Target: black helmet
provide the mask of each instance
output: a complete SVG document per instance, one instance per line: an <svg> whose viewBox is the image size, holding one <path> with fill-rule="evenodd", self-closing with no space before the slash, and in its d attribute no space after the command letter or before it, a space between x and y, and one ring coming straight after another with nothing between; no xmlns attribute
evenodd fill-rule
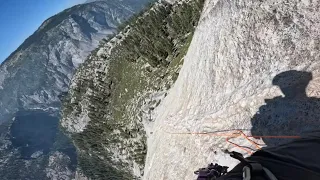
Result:
<svg viewBox="0 0 320 180"><path fill-rule="evenodd" d="M311 81L313 77L311 72L300 71L294 70L289 70L291 71L286 71L279 74L274 77L272 83L274 85L276 85L280 87L285 86L283 87L298 85L305 84L303 85L308 85L309 81Z"/></svg>

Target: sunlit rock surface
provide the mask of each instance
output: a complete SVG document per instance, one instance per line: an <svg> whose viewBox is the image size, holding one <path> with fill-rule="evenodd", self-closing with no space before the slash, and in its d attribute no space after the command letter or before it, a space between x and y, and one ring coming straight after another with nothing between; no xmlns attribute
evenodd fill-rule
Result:
<svg viewBox="0 0 320 180"><path fill-rule="evenodd" d="M295 1L273 0L267 1L245 0L238 1L230 0L225 1L213 0L207 0L199 23L187 54L180 74L174 86L170 91L162 104L156 109L157 115L152 134L148 139L148 151L144 179L195 179L193 172L211 162L215 162L232 167L236 162L223 153L224 149L237 150L225 143L225 138L206 135L174 134L175 133L208 132L221 130L244 129L245 134L255 133L259 135L267 134L272 135L279 135L286 132L278 129L291 129L286 133L299 135L318 128L320 123L316 120L319 104L317 97L319 93L319 44L320 26L319 1ZM281 79L279 84L273 81L274 77L283 72L287 72ZM311 72L314 78L298 79L305 76L305 72ZM247 145L246 141L239 139L232 139L238 144ZM265 139L260 141L268 145L275 145ZM307 85L307 97L303 92ZM302 112L297 111L303 106ZM280 106L284 111L278 110ZM288 71L293 69L298 71Z"/></svg>

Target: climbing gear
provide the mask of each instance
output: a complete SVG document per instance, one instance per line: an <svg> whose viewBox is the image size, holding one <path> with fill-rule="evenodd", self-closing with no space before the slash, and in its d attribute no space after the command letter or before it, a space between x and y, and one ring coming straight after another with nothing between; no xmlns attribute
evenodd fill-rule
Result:
<svg viewBox="0 0 320 180"><path fill-rule="evenodd" d="M248 135L243 132L245 130L232 129L230 130L222 130L210 132L180 132L176 133L168 132L166 132L170 134L181 135L200 135L211 136L222 137L226 137L226 142L242 150L251 155L258 150L260 150L262 145L251 139L254 138L267 138L286 139L299 139L302 137L300 136L275 136L271 135L267 136L256 136ZM255 149L253 149L249 147L242 146L231 141L230 139L234 138L238 138L240 137L244 138L247 140L253 145L255 146ZM229 133L224 133L226 132L231 132Z"/></svg>
<svg viewBox="0 0 320 180"><path fill-rule="evenodd" d="M226 137L226 142L231 144L245 151L251 155L256 151L261 150L262 145L249 138L281 138L296 139L300 139L302 136L257 136L247 135L241 130L221 130L219 131L211 132L175 133L169 133L171 134L186 135L190 134L191 135L205 135L222 137ZM258 162L245 159L242 154L234 151L230 152L226 151L232 157L239 160L244 166L242 170L243 180L278 180L272 172L268 169L264 167ZM213 165L214 164L210 163L207 168L201 168L197 171L193 172L198 175L197 180L215 180L220 177L226 174L228 167L226 166L221 166L217 164ZM230 138L237 138L242 137L249 141L253 145L255 146L255 149L248 147L242 146L231 141ZM231 133L220 133L223 132L227 132L234 131Z"/></svg>
<svg viewBox="0 0 320 180"><path fill-rule="evenodd" d="M246 134L242 132L244 131L239 130L234 133L237 136L228 137L226 138L226 142L227 142L245 151L249 154L253 154L253 152L261 149L260 144L259 144L256 142L250 139L249 137L252 137L247 135ZM229 139L235 137L242 137L247 140L253 145L254 145L256 149L252 149L248 147L241 146L235 143L230 141L231 140Z"/></svg>
<svg viewBox="0 0 320 180"><path fill-rule="evenodd" d="M197 180L214 180L221 176L226 174L227 172L228 167L226 166L221 166L216 163L214 166L212 162L211 164L209 164L207 168L201 168L198 170L194 172L198 176Z"/></svg>
<svg viewBox="0 0 320 180"><path fill-rule="evenodd" d="M238 160L245 165L243 168L243 180L253 180L257 178L258 176L260 179L267 180L277 180L277 179L272 172L268 169L264 167L258 162L249 160L244 158L242 154L237 152L233 151L232 152L226 151L226 153L230 154L231 157L236 159Z"/></svg>
<svg viewBox="0 0 320 180"><path fill-rule="evenodd" d="M236 159L240 161L244 166L242 171L243 173L243 180L257 180L255 179L264 180L278 180L270 170L264 167L258 162L249 160L244 158L242 154L234 151L230 152L226 150L225 152L229 154L230 154L231 157ZM227 172L228 167L226 166L222 166L217 164L213 165L213 163L209 164L207 168L201 168L197 171L193 172L198 175L198 176L197 180L215 180L220 177L226 174Z"/></svg>

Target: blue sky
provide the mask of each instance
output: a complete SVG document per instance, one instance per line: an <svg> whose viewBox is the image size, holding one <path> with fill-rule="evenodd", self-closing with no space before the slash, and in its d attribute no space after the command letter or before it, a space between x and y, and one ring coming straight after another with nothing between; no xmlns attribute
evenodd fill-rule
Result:
<svg viewBox="0 0 320 180"><path fill-rule="evenodd" d="M41 25L43 21L67 8L80 3L84 2L86 0L0 0L0 63L2 62L29 36Z"/></svg>

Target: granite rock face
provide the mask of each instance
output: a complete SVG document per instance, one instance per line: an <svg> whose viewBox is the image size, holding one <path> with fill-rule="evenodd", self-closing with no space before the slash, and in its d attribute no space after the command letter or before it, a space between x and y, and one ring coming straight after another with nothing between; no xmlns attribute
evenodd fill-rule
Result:
<svg viewBox="0 0 320 180"><path fill-rule="evenodd" d="M144 179L194 179L193 171L212 162L217 162L223 165L233 166L236 162L223 153L224 149L233 149L233 147L225 143L225 138L206 135L186 134L174 134L179 133L210 132L224 130L242 129L246 134L265 135L300 135L319 129L318 111L319 107L319 78L320 74L319 53L320 18L319 9L320 5L318 1L298 1L274 0L266 1L244 0L229 0L225 1L213 0L207 0L197 28L178 78L168 95L156 110L156 119L152 129L153 133L149 137ZM283 142L261 139L260 142L270 146L276 145ZM243 145L248 145L245 140L237 138L232 140Z"/></svg>

